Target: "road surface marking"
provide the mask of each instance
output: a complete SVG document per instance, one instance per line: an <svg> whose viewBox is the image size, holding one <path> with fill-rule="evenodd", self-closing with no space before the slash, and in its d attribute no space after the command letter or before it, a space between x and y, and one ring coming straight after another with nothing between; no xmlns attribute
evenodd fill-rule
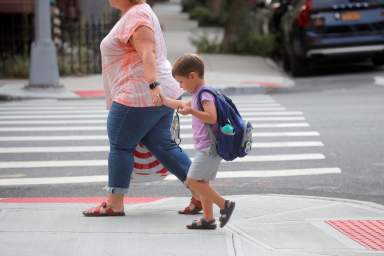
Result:
<svg viewBox="0 0 384 256"><path fill-rule="evenodd" d="M11 111L7 110L1 110L0 108L0 114L3 115L8 115L35 114L37 115L42 114L78 114L89 113L98 114L102 113L107 114L109 111L105 109L89 109L91 108L82 109L76 108L78 109L70 110L56 110L52 109L46 110L48 109L42 110L15 110ZM237 108L240 112L251 111L284 111L287 109L283 107L252 107L246 106L248 107L237 107Z"/></svg>
<svg viewBox="0 0 384 256"><path fill-rule="evenodd" d="M105 110L106 108L103 100L98 102L99 103L85 101L84 103L78 102L60 102L59 106L57 101L45 102L38 101L33 104L29 103L19 102L4 103L0 104L0 111L3 110L45 110L49 109L62 110L78 110L85 107L89 109L100 109ZM249 100L239 99L237 100L232 98L233 101L237 106L241 106L245 105L250 106L273 107L278 107L282 105L273 100ZM185 98L185 101L191 100L189 97L189 99Z"/></svg>
<svg viewBox="0 0 384 256"><path fill-rule="evenodd" d="M384 86L384 77L374 77L375 81L375 84L380 86Z"/></svg>
<svg viewBox="0 0 384 256"><path fill-rule="evenodd" d="M78 140L76 141L87 140L108 140L108 136L104 135L64 135L62 136L6 136L0 137L0 141L71 141ZM315 131L308 131L306 132L261 132L253 133L253 138L264 137L316 137L321 135ZM192 134L188 133L182 133L180 138L185 139L192 138Z"/></svg>
<svg viewBox="0 0 384 256"><path fill-rule="evenodd" d="M107 121L106 118L102 118L104 119L97 120L93 119L73 120L74 119L68 120L20 120L4 121L0 121L0 125L26 125L49 124L106 124ZM251 118L246 118L247 121L303 121L306 119L303 117L263 117L259 118L255 117L249 117ZM181 119L181 123L185 124L187 123L191 123L193 119Z"/></svg>
<svg viewBox="0 0 384 256"><path fill-rule="evenodd" d="M76 118L106 118L107 116L107 111L103 114L90 114L82 115L81 116L82 112L74 113L64 113L50 112L52 113L51 114L55 114L56 115L40 115L43 114L45 113L38 112L34 115L31 115L27 113L29 117L41 117L56 118L54 119L61 118L71 118L69 119ZM242 113L240 114L244 117L263 116L302 116L303 114L302 112L298 111L287 111L283 112L279 111L273 112L260 112L254 111L256 112L248 112ZM19 119L24 116L27 116L22 114L25 114L23 113L14 113L6 115L1 115L4 113L0 112L0 119ZM184 116L180 115L181 119L189 119L192 117L190 116ZM44 114L50 114L49 112ZM35 113L30 113L33 114ZM63 114L65 115L60 115Z"/></svg>
<svg viewBox="0 0 384 256"><path fill-rule="evenodd" d="M275 177L294 176L311 175L332 174L341 173L341 170L338 168L311 168L309 169L297 169L275 170L257 170L251 171L253 170L239 171L232 171L218 172L216 178L246 178L269 177ZM177 180L176 176L170 174L170 175L165 178L165 180Z"/></svg>
<svg viewBox="0 0 384 256"><path fill-rule="evenodd" d="M44 126L42 127L0 127L0 132L18 132L39 131L93 131L98 130L105 131L108 129L104 126L80 126L82 127L76 126Z"/></svg>
<svg viewBox="0 0 384 256"><path fill-rule="evenodd" d="M252 124L253 128L277 128L294 127L309 127L309 124L307 123L261 123L257 124Z"/></svg>
<svg viewBox="0 0 384 256"><path fill-rule="evenodd" d="M99 120L92 119L72 120L74 119L64 120L24 120L30 118L20 118L21 120L4 121L0 121L0 125L23 125L50 124L106 124L107 121L106 118L99 119ZM259 118L255 117L246 118L247 121L302 121L306 118L298 116L300 117L263 117ZM181 123L191 123L193 119L181 119Z"/></svg>
<svg viewBox="0 0 384 256"><path fill-rule="evenodd" d="M218 179L229 178L257 178L278 177L299 176L314 175L337 174L341 173L341 170L338 168L312 168L310 169L288 169L280 170L240 171L232 171L218 172L217 177ZM107 182L107 175L96 175L94 176L84 176L62 177L29 178L7 179L0 179L0 186L10 186L33 185L41 185L64 184L87 183L92 183ZM178 179L173 175L169 175L164 179L169 181Z"/></svg>
<svg viewBox="0 0 384 256"><path fill-rule="evenodd" d="M106 131L106 126L39 126L35 127L0 127L0 132L20 132L41 131L101 131ZM253 128L274 128L295 127L309 127L309 123L260 123L258 124L253 124ZM180 125L180 129L192 129L191 125Z"/></svg>
<svg viewBox="0 0 384 256"><path fill-rule="evenodd" d="M101 160L86 159L84 160L67 160L53 161L55 160L47 161L12 161L0 162L0 169L15 168L38 168L61 167L75 167L98 166L107 166L107 159ZM238 163L240 162L245 163L260 162L283 161L290 161L313 160L318 160L325 159L325 156L323 154L313 153L314 154L309 153L307 154L287 154L265 155L257 155L259 156L249 155L244 158L238 158L231 162L223 162L223 164Z"/></svg>
<svg viewBox="0 0 384 256"><path fill-rule="evenodd" d="M109 146L76 146L40 147L34 147L0 147L0 154L30 153L56 153L60 152L60 153L83 152L109 152ZM322 142L318 141L302 141L300 142L276 142L254 143L252 144L252 148L276 148L299 147L320 147L324 146ZM180 144L181 148L186 149L194 149L194 144Z"/></svg>

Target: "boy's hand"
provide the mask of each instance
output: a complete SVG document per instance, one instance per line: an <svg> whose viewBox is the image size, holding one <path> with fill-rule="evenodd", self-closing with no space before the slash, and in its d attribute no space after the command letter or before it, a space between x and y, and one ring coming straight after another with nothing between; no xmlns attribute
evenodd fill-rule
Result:
<svg viewBox="0 0 384 256"><path fill-rule="evenodd" d="M167 102L167 97L162 94L162 90L159 95L159 101L160 105L165 105L166 100Z"/></svg>
<svg viewBox="0 0 384 256"><path fill-rule="evenodd" d="M178 112L183 115L186 115L191 114L192 110L191 105L187 102L188 103L184 103L178 108Z"/></svg>

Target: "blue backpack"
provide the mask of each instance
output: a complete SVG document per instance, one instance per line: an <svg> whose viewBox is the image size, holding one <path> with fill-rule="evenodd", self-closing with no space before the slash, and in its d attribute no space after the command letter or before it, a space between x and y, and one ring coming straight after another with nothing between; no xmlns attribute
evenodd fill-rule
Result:
<svg viewBox="0 0 384 256"><path fill-rule="evenodd" d="M238 157L244 157L250 152L252 145L252 132L253 128L250 122L243 119L231 99L225 95L211 87L205 87L197 94L197 101L200 110L204 110L201 101L202 93L207 92L214 96L217 113L217 121L219 130L217 136L214 136L210 125L207 125L208 131L212 140L214 140L215 148L218 155L227 161L231 161Z"/></svg>

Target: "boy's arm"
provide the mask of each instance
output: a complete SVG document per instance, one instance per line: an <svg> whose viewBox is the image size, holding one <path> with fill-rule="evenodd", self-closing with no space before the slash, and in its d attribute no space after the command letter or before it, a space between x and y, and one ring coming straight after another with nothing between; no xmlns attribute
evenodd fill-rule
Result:
<svg viewBox="0 0 384 256"><path fill-rule="evenodd" d="M217 114L215 105L212 101L204 100L202 103L204 111L201 111L191 108L191 114L198 118L199 119L203 122L211 125L216 123L217 121Z"/></svg>

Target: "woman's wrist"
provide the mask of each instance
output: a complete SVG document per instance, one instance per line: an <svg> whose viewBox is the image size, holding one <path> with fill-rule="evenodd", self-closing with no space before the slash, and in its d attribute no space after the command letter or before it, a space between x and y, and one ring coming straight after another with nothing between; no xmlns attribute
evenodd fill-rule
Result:
<svg viewBox="0 0 384 256"><path fill-rule="evenodd" d="M158 86L161 84L157 81L155 81L153 82L148 84L149 88L149 89L153 90Z"/></svg>

